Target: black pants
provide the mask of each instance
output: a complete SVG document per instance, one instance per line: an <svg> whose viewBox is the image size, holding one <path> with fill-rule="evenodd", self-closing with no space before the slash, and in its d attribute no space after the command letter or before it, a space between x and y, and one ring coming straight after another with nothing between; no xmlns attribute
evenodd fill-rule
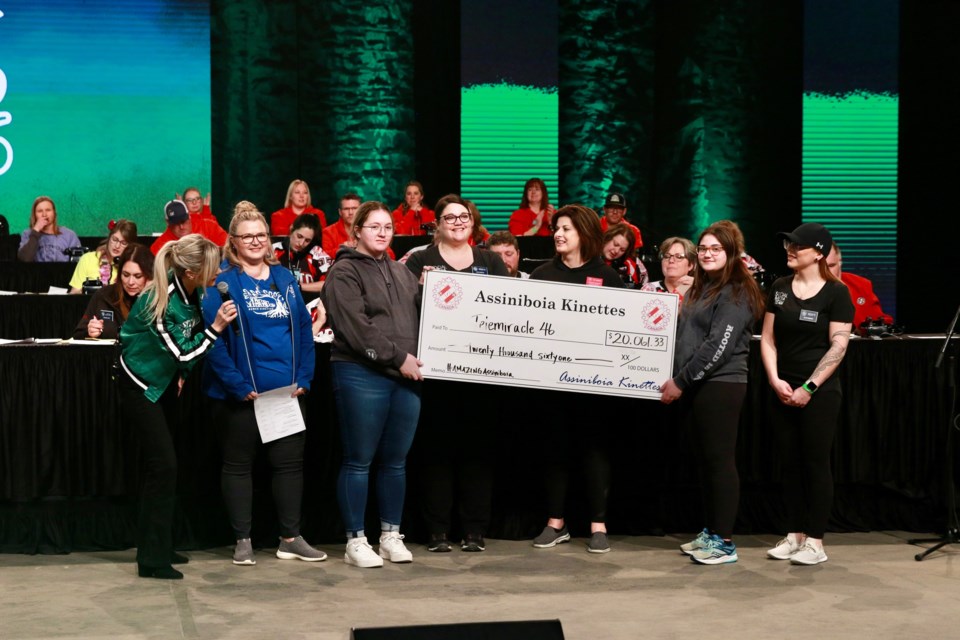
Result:
<svg viewBox="0 0 960 640"><path fill-rule="evenodd" d="M784 495L787 508L787 532L805 532L809 537L823 539L832 506L834 489L830 457L842 400L842 394L839 384L830 384L819 389L804 408L784 406L771 391L769 413L776 436L783 469Z"/></svg>
<svg viewBox="0 0 960 640"><path fill-rule="evenodd" d="M306 437L305 431L263 444L258 429L253 401L212 400L212 413L217 429L222 452L221 490L234 533L238 540L251 537L253 498L253 482L252 473L257 454L262 447L265 451L272 470L272 494L278 517L280 533L283 538L293 538L300 535L301 509L303 490L303 456ZM300 397L300 412L304 414L304 399Z"/></svg>
<svg viewBox="0 0 960 640"><path fill-rule="evenodd" d="M421 417L416 436L414 454L418 460L420 503L425 524L430 534L449 534L451 530L451 518L455 500L463 533L485 535L490 523L494 467L494 449L497 443L491 418L482 411L464 408L464 398L475 392L474 385L453 381L429 380L424 387Z"/></svg>
<svg viewBox="0 0 960 640"><path fill-rule="evenodd" d="M177 470L177 461L171 429L177 423L179 410L177 380L173 380L156 404L148 400L141 389L125 374L120 373L119 392L124 422L134 429L139 442L141 473L140 503L137 532L137 563L149 567L170 566L173 552L172 523L176 500Z"/></svg>
<svg viewBox="0 0 960 640"><path fill-rule="evenodd" d="M571 466L579 467L582 473L590 522L605 522L611 482L610 444L606 421L622 413L611 407L622 406L622 399L582 394L562 394L558 392L545 392L541 395L546 403L543 421L541 425L545 440L544 476L548 518L564 519Z"/></svg>
<svg viewBox="0 0 960 640"><path fill-rule="evenodd" d="M702 488L701 492L707 529L725 539L731 539L738 509L740 484L736 464L736 445L739 421L747 387L747 383L705 382L684 393L681 402L685 425L690 430Z"/></svg>

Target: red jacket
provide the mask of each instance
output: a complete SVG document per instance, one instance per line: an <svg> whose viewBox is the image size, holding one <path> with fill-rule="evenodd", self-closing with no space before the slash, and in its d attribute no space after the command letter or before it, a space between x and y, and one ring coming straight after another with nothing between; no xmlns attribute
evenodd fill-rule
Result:
<svg viewBox="0 0 960 640"><path fill-rule="evenodd" d="M223 247L227 244L228 235L226 231L220 227L215 218L205 216L202 212L195 214L190 214L192 234L198 233L211 241L219 247ZM177 238L168 227L162 235L158 237L150 247L152 252L155 256L163 246L169 242L177 240Z"/></svg>
<svg viewBox="0 0 960 640"><path fill-rule="evenodd" d="M412 210L404 211L404 205L399 205L392 213L396 235L425 235L425 231L420 228L422 224L428 223L436 221L435 212L423 206L418 213Z"/></svg>
<svg viewBox="0 0 960 640"><path fill-rule="evenodd" d="M841 272L841 281L848 287L855 310L853 325L855 330L869 317L875 320L882 319L885 324L893 324L893 318L883 312L878 298L873 289L872 282L867 278L847 272Z"/></svg>
<svg viewBox="0 0 960 640"><path fill-rule="evenodd" d="M510 232L515 236L523 236L525 232L531 229L537 214L531 208L517 209L511 216L508 226ZM546 218L546 214L544 214L544 220L535 236L551 236L552 232L550 228L550 220Z"/></svg>
<svg viewBox="0 0 960 640"><path fill-rule="evenodd" d="M270 219L271 236L284 236L289 235L291 226L297 215L290 206L272 213ZM308 214L313 214L318 218L321 229L327 225L325 215L322 210L309 206L304 209L303 213Z"/></svg>
<svg viewBox="0 0 960 640"><path fill-rule="evenodd" d="M624 224L630 228L635 236L635 249L642 248L643 244L641 233L638 227L630 223L625 218L618 224ZM601 228L603 233L606 233L609 227L609 222L605 216L600 219Z"/></svg>

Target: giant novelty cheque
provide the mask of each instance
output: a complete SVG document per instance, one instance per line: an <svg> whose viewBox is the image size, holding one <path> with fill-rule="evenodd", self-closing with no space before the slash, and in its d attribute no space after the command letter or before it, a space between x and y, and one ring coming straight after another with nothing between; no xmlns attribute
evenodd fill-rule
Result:
<svg viewBox="0 0 960 640"><path fill-rule="evenodd" d="M434 270L425 273L421 313L418 356L424 362L423 375L430 378L652 399L660 399L660 385L671 377L679 297L671 294Z"/></svg>

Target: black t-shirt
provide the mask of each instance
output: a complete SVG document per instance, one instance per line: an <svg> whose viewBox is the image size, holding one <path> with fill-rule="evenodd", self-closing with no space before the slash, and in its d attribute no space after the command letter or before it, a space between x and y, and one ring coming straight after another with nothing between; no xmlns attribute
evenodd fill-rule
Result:
<svg viewBox="0 0 960 640"><path fill-rule="evenodd" d="M575 284L623 288L624 284L617 272L605 263L601 258L597 257L576 268L567 267L559 257L554 257L552 260L536 268L530 276L531 280L542 280Z"/></svg>
<svg viewBox="0 0 960 640"><path fill-rule="evenodd" d="M769 290L766 310L774 315L774 333L777 351L778 376L795 387L805 383L830 346L829 322L852 322L855 311L847 287L841 282L827 281L818 293L810 298L801 301L794 295L792 289L793 275L776 280ZM834 374L826 383L834 383L838 378Z"/></svg>
<svg viewBox="0 0 960 640"><path fill-rule="evenodd" d="M473 256L473 263L459 272L509 277L509 272L499 255L489 250L472 247ZM406 265L419 280L424 267L429 266L439 270L457 271L444 260L437 245L433 245L425 249L414 253L408 257Z"/></svg>

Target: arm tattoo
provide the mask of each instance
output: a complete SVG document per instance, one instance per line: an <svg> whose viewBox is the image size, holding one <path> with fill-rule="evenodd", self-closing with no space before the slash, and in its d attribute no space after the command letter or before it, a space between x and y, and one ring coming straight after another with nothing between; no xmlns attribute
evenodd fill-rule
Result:
<svg viewBox="0 0 960 640"><path fill-rule="evenodd" d="M831 337L831 345L829 349L825 354L810 377L811 379L828 370L832 371L842 360L845 354L846 348L846 343L842 338L844 332L835 332Z"/></svg>

